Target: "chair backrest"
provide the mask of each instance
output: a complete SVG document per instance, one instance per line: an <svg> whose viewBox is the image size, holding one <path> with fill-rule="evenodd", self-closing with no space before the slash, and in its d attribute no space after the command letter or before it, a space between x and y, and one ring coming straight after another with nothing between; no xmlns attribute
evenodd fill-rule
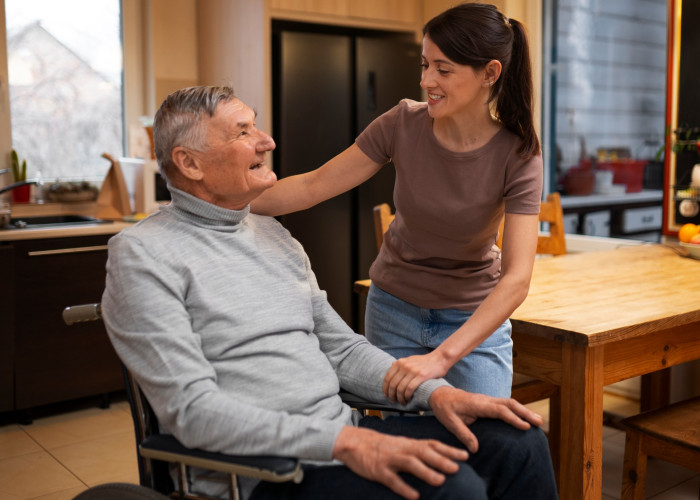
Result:
<svg viewBox="0 0 700 500"><path fill-rule="evenodd" d="M391 212L391 208L386 202L376 206L373 209L375 236L378 250L380 249L383 241L383 236L390 224L394 219L395 215Z"/></svg>
<svg viewBox="0 0 700 500"><path fill-rule="evenodd" d="M564 226L563 219L563 212L560 195L557 192L548 194L546 201L541 202L539 217L540 222L548 223L549 227L549 235L540 234L538 237L537 250L537 254L563 255L567 253L566 247ZM373 211L374 217L375 236L378 250L381 246L383 241L383 236L394 218L391 208L387 203L383 203L374 207ZM500 224L497 245L501 248L503 234L504 220Z"/></svg>
<svg viewBox="0 0 700 500"><path fill-rule="evenodd" d="M540 222L548 223L549 227L549 235L541 234L538 237L536 254L563 255L567 253L563 218L563 212L560 195L557 192L548 194L546 200L541 203L539 218ZM502 220L499 229L499 233L497 241L497 246L502 247L503 230L505 220Z"/></svg>

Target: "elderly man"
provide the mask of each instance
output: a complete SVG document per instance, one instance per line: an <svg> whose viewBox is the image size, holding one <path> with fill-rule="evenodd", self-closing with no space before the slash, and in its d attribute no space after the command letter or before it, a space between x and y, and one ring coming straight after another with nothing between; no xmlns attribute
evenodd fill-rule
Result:
<svg viewBox="0 0 700 500"><path fill-rule="evenodd" d="M329 305L324 292L319 289L303 249L275 219L249 214L249 203L276 182L276 176L265 164L266 154L276 147L271 137L256 128L254 112L225 87L193 87L170 94L156 114L154 128L157 160L172 193L172 203L110 241L107 282L102 304L107 330L119 355L141 385L164 428L188 446L234 454L259 454L300 457L304 464L305 477L301 484L276 484L250 480L243 483L245 497L254 499L389 498L556 498L555 485L545 436L537 426L542 418L516 402L463 392L438 379L422 383L408 407L433 411L435 416L362 418L337 397L340 387L368 399L388 403L382 392L382 380L394 360L350 330ZM196 478L195 488L216 495L222 483Z"/></svg>

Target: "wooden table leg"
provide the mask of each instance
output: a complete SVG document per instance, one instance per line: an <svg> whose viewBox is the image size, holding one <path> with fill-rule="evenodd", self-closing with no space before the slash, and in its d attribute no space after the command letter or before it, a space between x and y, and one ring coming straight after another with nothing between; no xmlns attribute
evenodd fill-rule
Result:
<svg viewBox="0 0 700 500"><path fill-rule="evenodd" d="M603 348L563 343L562 354L561 414L560 467L560 496L561 500L582 499L600 499L602 494L602 437L603 415Z"/></svg>
<svg viewBox="0 0 700 500"><path fill-rule="evenodd" d="M666 406L670 403L670 393L671 371L670 367L648 374L641 376L641 393L640 410L645 411L661 407Z"/></svg>
<svg viewBox="0 0 700 500"><path fill-rule="evenodd" d="M558 390L557 393L550 397L549 418L549 429L548 438L553 467L556 481L558 486L561 484L559 479L560 471L561 429L561 400L560 393Z"/></svg>

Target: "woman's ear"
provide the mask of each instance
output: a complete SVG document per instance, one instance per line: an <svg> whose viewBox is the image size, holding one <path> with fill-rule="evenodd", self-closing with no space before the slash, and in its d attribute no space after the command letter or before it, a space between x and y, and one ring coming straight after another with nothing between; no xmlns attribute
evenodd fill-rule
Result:
<svg viewBox="0 0 700 500"><path fill-rule="evenodd" d="M483 85L488 87L493 86L500 76L502 70L502 66L499 60L491 60L485 65L484 70L483 77L484 81Z"/></svg>
<svg viewBox="0 0 700 500"><path fill-rule="evenodd" d="M202 180L203 172L198 161L191 153L191 151L185 148L179 146L172 149L172 160L180 173L182 175L186 178L192 180Z"/></svg>

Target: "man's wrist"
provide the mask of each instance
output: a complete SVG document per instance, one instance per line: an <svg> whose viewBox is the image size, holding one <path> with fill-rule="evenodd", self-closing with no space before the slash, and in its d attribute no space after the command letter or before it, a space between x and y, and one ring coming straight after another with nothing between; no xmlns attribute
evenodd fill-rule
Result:
<svg viewBox="0 0 700 500"><path fill-rule="evenodd" d="M448 385L444 385L439 387L432 391L428 401L429 404L432 410L437 406L446 398L450 397L450 391L454 390L454 388Z"/></svg>
<svg viewBox="0 0 700 500"><path fill-rule="evenodd" d="M432 408L430 401L431 396L438 388L445 387L452 387L450 383L442 378L437 379L430 379L424 382L417 388L411 401L411 403L421 406L420 408L416 407L416 409L428 409Z"/></svg>
<svg viewBox="0 0 700 500"><path fill-rule="evenodd" d="M354 433L358 428L346 425L342 428L335 441L332 452L332 458L340 460L342 456L353 450L351 449L358 444L358 440L353 437Z"/></svg>

